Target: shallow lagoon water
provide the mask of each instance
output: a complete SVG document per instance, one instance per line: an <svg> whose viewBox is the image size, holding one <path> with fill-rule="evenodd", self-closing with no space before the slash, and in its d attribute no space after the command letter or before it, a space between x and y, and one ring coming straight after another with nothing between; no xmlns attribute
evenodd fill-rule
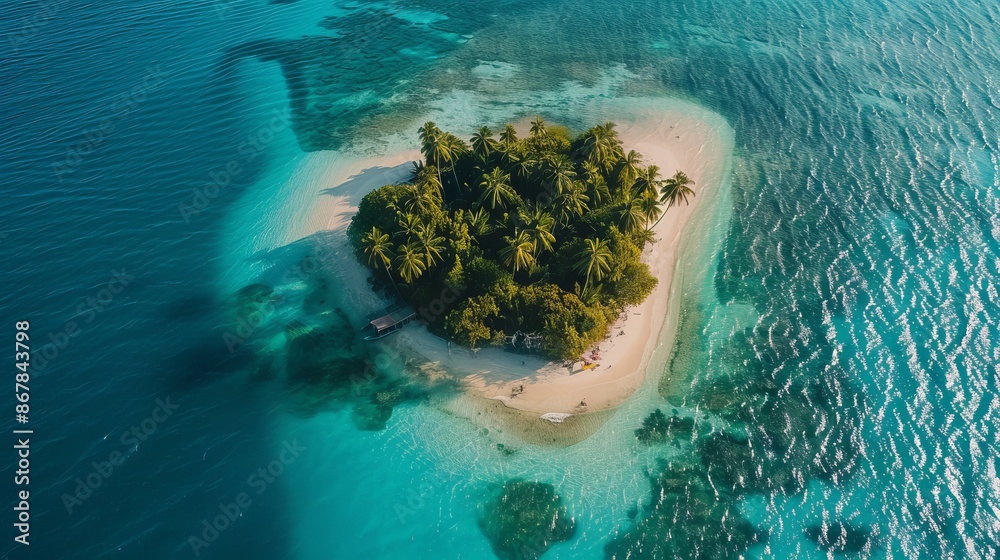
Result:
<svg viewBox="0 0 1000 560"><path fill-rule="evenodd" d="M6 134L0 154L4 184L4 318L29 318L42 341L77 320L82 331L36 369L38 452L33 550L37 557L177 558L193 553L188 539L239 494L253 472L275 460L290 438L307 447L200 556L210 558L491 558L476 517L499 483L516 478L552 483L578 521L574 537L551 548L544 558L596 558L650 513L651 482L661 460L702 465L698 442L721 429L761 446L746 462L750 470L776 460L794 467L852 454L851 468L792 473L792 484L771 490L729 492L726 503L768 537L746 551L749 557L827 557L810 528L848 523L877 535L861 556L992 558L998 542L996 350L1000 242L997 115L997 6L973 4L858 0L837 4L772 1L755 5L707 0L667 6L655 3L500 2L475 8L459 2L329 3L301 0L292 3L104 4L95 10L63 5L26 25L38 6L15 5L0 22L4 34L19 33L2 53ZM269 211L305 150L393 149L429 114L445 129L484 119L516 119L536 113L574 127L589 123L570 101L628 96L679 97L719 114L736 131L729 222L698 257L709 269L703 284L687 283L677 347L658 354L648 383L585 442L563 448L531 445L448 414L428 398L397 405L381 431L359 430L348 401L302 415L279 382L254 378L252 354L227 350L220 333L230 295L252 282L279 284L283 269L310 248L283 242L283 214ZM692 442L646 447L633 434L653 409L699 411ZM70 512L61 499L115 450L129 458ZM181 407L140 445L124 445L119 437L167 396ZM167 76L123 117L111 105L159 64ZM122 268L135 277L121 294L92 314L78 308ZM188 220L181 210L234 159L242 169ZM291 124L248 153L239 149L287 107ZM87 140L90 149L60 181L51 167ZM86 134L112 115L116 130L95 141ZM710 399L721 383L736 400ZM825 399L798 389L818 381ZM680 518L671 530L697 527Z"/></svg>

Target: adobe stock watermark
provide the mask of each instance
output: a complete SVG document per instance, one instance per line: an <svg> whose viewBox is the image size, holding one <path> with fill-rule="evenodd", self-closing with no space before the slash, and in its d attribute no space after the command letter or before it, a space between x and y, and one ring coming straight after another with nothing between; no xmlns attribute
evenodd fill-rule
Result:
<svg viewBox="0 0 1000 560"><path fill-rule="evenodd" d="M249 475L246 481L248 489L237 494L232 501L218 504L219 513L210 518L203 518L200 533L189 535L188 542L194 555L199 557L203 550L213 543L248 509L253 505L254 497L261 495L285 472L285 468L295 462L306 448L298 444L297 439L290 442L286 440L277 458Z"/></svg>
<svg viewBox="0 0 1000 560"><path fill-rule="evenodd" d="M150 93L160 88L169 75L158 63L147 66L145 75L141 82L128 91L121 94L108 106L105 117L97 124L84 132L81 140L67 148L63 160L52 164L53 173L58 181L62 182L65 176L78 170L86 157L95 152L130 114L144 101Z"/></svg>
<svg viewBox="0 0 1000 560"><path fill-rule="evenodd" d="M38 2L38 8L31 16L23 18L20 22L20 27L15 31L7 33L7 39L10 46L14 52L18 52L24 47L27 42L33 38L68 4L68 0L47 0Z"/></svg>
<svg viewBox="0 0 1000 560"><path fill-rule="evenodd" d="M224 165L208 173L208 182L193 189L192 195L178 205L179 214L186 224L190 224L193 217L206 209L213 200L219 197L234 180L245 172L245 166L254 161L263 150L276 139L277 135L291 126L291 109L286 107L282 110L272 109L270 118L254 132L246 136L236 149L236 155Z"/></svg>
<svg viewBox="0 0 1000 560"><path fill-rule="evenodd" d="M72 493L64 492L61 498L63 504L68 514L72 515L77 508L83 505L126 460L128 456L127 451L135 448L158 430L159 426L171 418L179 407L168 397L164 399L156 399L155 405L150 414L140 422L123 432L119 440L122 448L111 451L105 459L96 460L91 462L92 469L87 475L79 476L75 479L76 486Z"/></svg>
<svg viewBox="0 0 1000 560"><path fill-rule="evenodd" d="M94 322L98 316L110 307L115 300L136 277L123 270L112 270L110 278L105 286L94 294L86 296L77 306L73 318L65 322L57 331L48 333L47 338L50 342L42 346L32 354L32 366L37 373L42 373L69 345L73 339L81 334L86 326Z"/></svg>

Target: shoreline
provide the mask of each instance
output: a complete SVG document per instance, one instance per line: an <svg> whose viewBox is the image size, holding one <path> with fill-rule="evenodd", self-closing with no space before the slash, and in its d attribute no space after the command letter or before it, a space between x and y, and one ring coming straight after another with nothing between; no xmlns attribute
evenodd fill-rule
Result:
<svg viewBox="0 0 1000 560"><path fill-rule="evenodd" d="M600 365L583 372L578 361L571 372L562 362L515 354L492 346L474 352L434 336L421 324L410 324L391 337L373 344L373 350L422 357L428 365L444 370L463 381L469 395L482 402L482 407L472 403L455 404L457 413L472 416L486 415L509 425L498 417L495 405L501 403L507 412L521 412L537 425L539 416L551 413L576 416L614 409L643 386L654 354L673 347L684 277L678 265L685 246L699 237L690 228L710 218L732 156L732 130L720 117L696 106L672 99L604 100L593 107L594 124L615 121L626 152L632 148L644 156L644 165L657 164L664 179L680 169L693 179L695 195L690 204L670 208L654 230L656 241L645 249L642 257L659 283L642 304L626 309L625 320L618 319L600 345ZM331 157L306 160L295 173L304 173L320 194L298 218L299 227L289 231L289 242L320 232L332 235L339 258L328 263L348 288L342 296L357 314L375 310L385 302L367 286L368 271L353 259L344 233L362 197L375 188L408 177L410 162L420 157L419 150L409 150L379 157L359 159ZM512 388L524 385L523 392L512 398Z"/></svg>

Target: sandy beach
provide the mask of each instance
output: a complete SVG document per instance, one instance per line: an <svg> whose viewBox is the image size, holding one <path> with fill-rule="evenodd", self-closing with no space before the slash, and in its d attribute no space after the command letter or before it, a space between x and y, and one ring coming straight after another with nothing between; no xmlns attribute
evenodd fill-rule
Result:
<svg viewBox="0 0 1000 560"><path fill-rule="evenodd" d="M593 367L584 370L582 360L571 365L510 353L498 348L466 349L432 335L423 324L412 324L377 345L389 351L423 358L428 364L463 379L471 394L500 402L507 407L556 420L573 415L610 409L624 401L644 383L651 358L659 348L671 348L679 310L678 259L694 218L703 205L712 200L727 168L732 148L732 132L718 117L699 109L674 102L663 108L653 100L646 103L631 102L601 107L598 122L615 121L626 151L633 149L644 155L644 164L658 165L664 178L683 170L694 182L695 195L690 204L670 208L654 229L656 242L647 247L643 255L659 285L641 305L627 309L596 348L600 356ZM300 216L288 238L296 239L321 231L333 233L341 259L332 264L351 294L345 294L355 310L375 310L382 303L366 284L367 270L349 257L344 233L363 195L375 188L408 177L409 163L421 155L415 150L367 159L319 158L305 161L299 171L322 187L320 199L309 206L308 215ZM512 397L512 389L523 386L523 391Z"/></svg>

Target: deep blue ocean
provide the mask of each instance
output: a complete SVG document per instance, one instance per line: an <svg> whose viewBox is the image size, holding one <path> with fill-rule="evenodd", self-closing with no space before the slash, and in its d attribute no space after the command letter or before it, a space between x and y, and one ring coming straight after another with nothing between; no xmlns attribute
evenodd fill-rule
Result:
<svg viewBox="0 0 1000 560"><path fill-rule="evenodd" d="M242 0L89 3L44 0L6 3L0 15L0 251L3 288L0 332L14 344L15 321L31 322L31 546L18 545L9 522L0 549L4 558L419 559L495 557L479 526L496 485L518 478L553 484L576 519L576 534L548 550L543 558L1000 558L1000 295L1000 5L992 2L749 0L538 2ZM297 244L245 258L256 234L278 228L262 201L283 187L270 178L306 153L380 141L429 115L443 122L481 110L523 119L540 103L548 120L579 126L559 97L676 97L720 115L736 132L726 216L704 280L683 304L677 345L664 365L677 382L644 388L588 439L568 447L542 446L483 430L420 398L402 402L373 427L358 404L283 386L247 351L233 350L221 335L235 289L292 267L311 249ZM674 445L641 447L632 432L655 407L696 417L697 432ZM14 477L14 392L3 400L4 476ZM236 503L239 511L214 536L204 526ZM0 501L10 521L16 489L9 478ZM745 488L737 495L718 489L727 481ZM497 442L518 448L509 456L497 453ZM257 474L278 460L279 475Z"/></svg>

